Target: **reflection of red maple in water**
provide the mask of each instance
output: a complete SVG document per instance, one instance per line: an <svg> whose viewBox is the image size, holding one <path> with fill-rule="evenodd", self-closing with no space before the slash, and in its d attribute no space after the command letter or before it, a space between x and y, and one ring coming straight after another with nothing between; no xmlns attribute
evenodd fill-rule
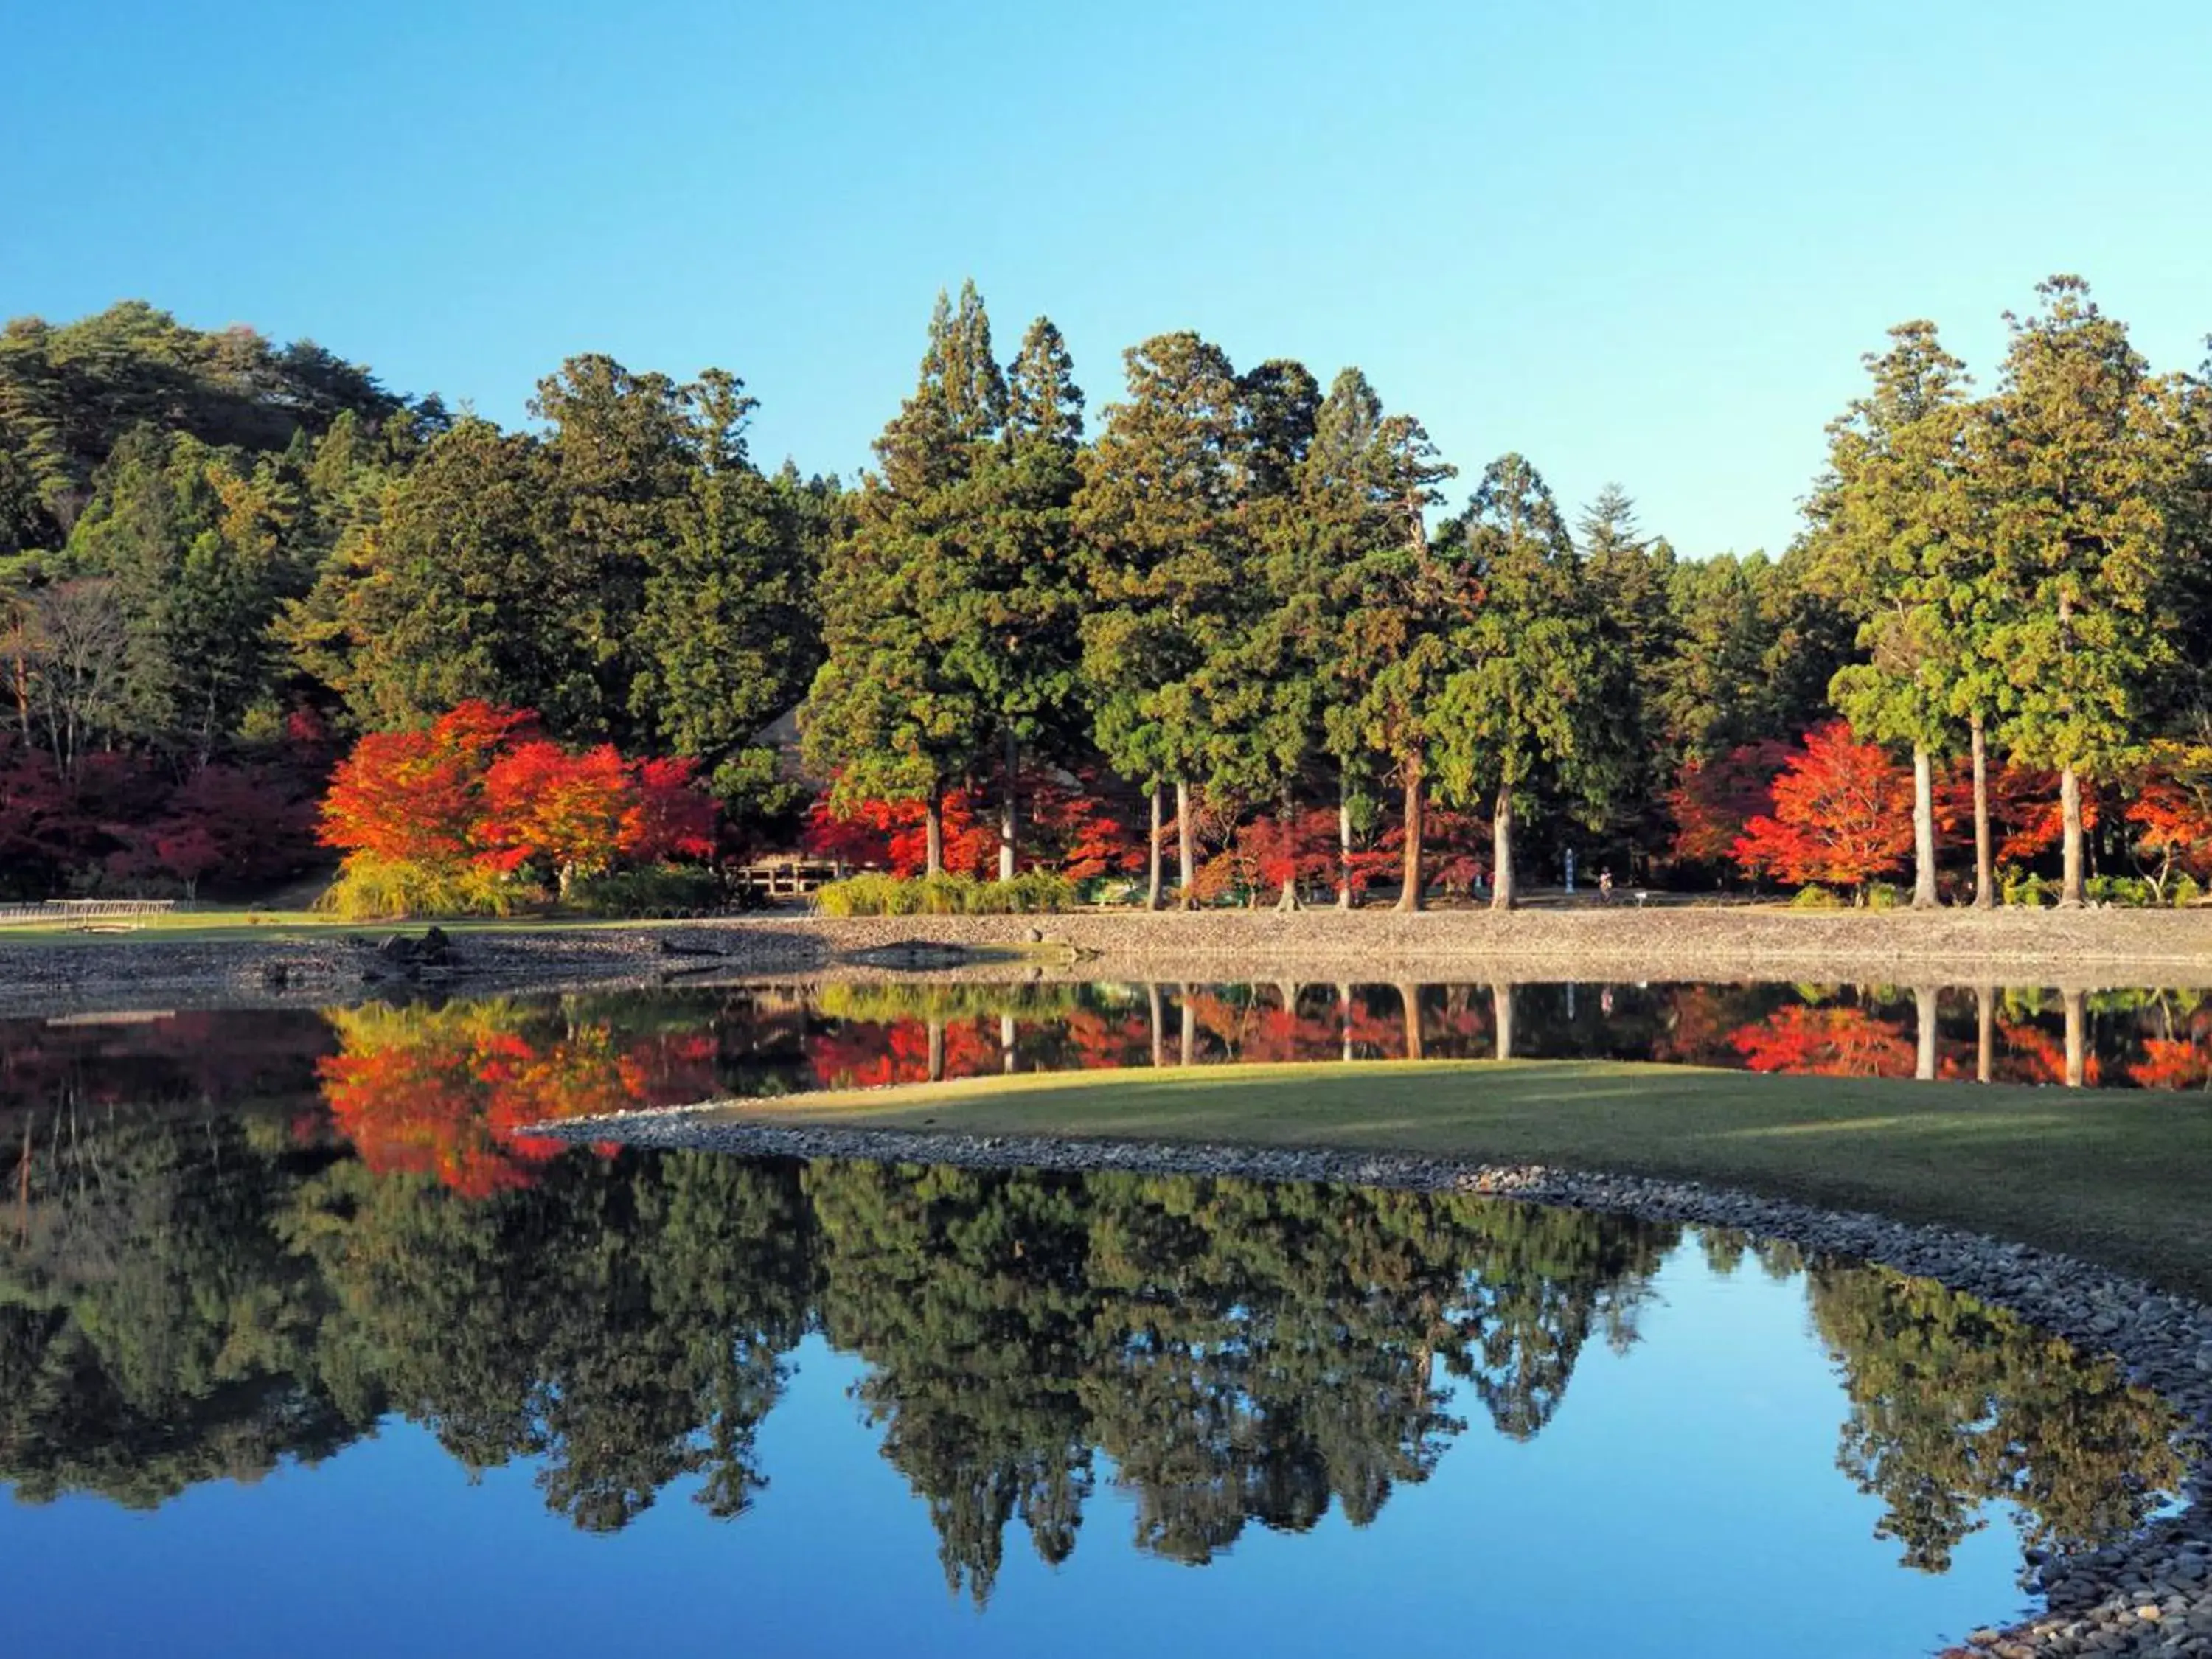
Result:
<svg viewBox="0 0 2212 1659"><path fill-rule="evenodd" d="M884 1021L853 1020L841 1023L836 1030L811 1040L808 1058L818 1085L827 1089L870 1088L931 1081L929 1022L918 1018ZM1002 1063L996 1021L973 1018L944 1022L943 1079L982 1075L1000 1069Z"/></svg>
<svg viewBox="0 0 2212 1659"><path fill-rule="evenodd" d="M2212 1049L2192 1039L2146 1038L2142 1060L2128 1066L2129 1076L2142 1088L2173 1091L2212 1088Z"/></svg>
<svg viewBox="0 0 2212 1659"><path fill-rule="evenodd" d="M1998 1020L1996 1028L2002 1052L1995 1070L1996 1080L2037 1085L2064 1085L2068 1076L2065 1048L2063 1040L2035 1024ZM2086 1054L2082 1080L2085 1086L2094 1087L2101 1084L2101 1062L2094 1053Z"/></svg>
<svg viewBox="0 0 2212 1659"><path fill-rule="evenodd" d="M1670 1000L1668 1019L1654 1036L1650 1057L1656 1061L1714 1067L1736 1067L1744 1064L1744 1052L1735 1040L1739 1031L1759 1029L1741 1022L1748 996L1745 988L1691 986L1676 990Z"/></svg>
<svg viewBox="0 0 2212 1659"><path fill-rule="evenodd" d="M1799 1005L1780 1009L1763 1022L1739 1028L1729 1040L1753 1071L1796 1075L1911 1077L1916 1066L1916 1043L1894 1026L1862 1008L1838 1006L1817 1007Z"/></svg>
<svg viewBox="0 0 2212 1659"><path fill-rule="evenodd" d="M374 1174L428 1174L463 1196L477 1197L529 1185L536 1168L567 1150L566 1144L522 1133L531 1125L702 1098L713 1091L714 1038L703 1034L621 1044L605 1024L585 1024L533 1032L526 1011L495 1003L441 1010L361 1008L333 1015L343 1048L319 1067L332 1121Z"/></svg>

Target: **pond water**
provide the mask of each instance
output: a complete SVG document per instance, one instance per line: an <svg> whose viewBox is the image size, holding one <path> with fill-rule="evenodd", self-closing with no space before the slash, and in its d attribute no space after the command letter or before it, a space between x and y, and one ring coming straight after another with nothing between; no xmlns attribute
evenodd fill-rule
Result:
<svg viewBox="0 0 2212 1659"><path fill-rule="evenodd" d="M781 1653L1461 1652L1730 1656L1917 1654L2021 1608L2023 1549L2110 1537L2152 1512L2179 1474L2162 1407L2008 1317L1932 1285L1730 1236L1461 1196L1121 1175L1050 1176L584 1150L485 1170L380 1167L337 1119L271 1106L195 1114L118 1103L46 1121L21 1169L0 1244L0 1554L9 1565L10 1650L88 1655Z"/></svg>
<svg viewBox="0 0 2212 1659"><path fill-rule="evenodd" d="M2136 1524L2179 1476L2162 1407L2014 1321L1935 1285L1707 1232L1479 1200L1226 1181L1027 1176L566 1148L526 1126L626 1107L1016 1068L1509 1052L2145 1087L2203 1087L2212 1004L2192 993L1908 993L1778 987L890 986L760 988L0 1022L0 1555L12 1584L11 1650L91 1654L775 1652L1125 1653L1247 1646L1289 1653L1912 1654L2020 1609L2024 1549L2105 1538Z"/></svg>
<svg viewBox="0 0 2212 1659"><path fill-rule="evenodd" d="M494 997L329 1010L186 1012L0 1020L0 1115L64 1101L234 1104L245 1099L333 1116L356 1144L394 1158L433 1148L441 1137L489 1133L483 1154L496 1164L520 1126L627 1108L1016 1072L1268 1061L1511 1057L1674 1062L1767 1072L2173 1091L2212 1089L2212 992L2134 988L2069 994L2033 988L1909 990L1776 984L908 984L733 986L550 997Z"/></svg>

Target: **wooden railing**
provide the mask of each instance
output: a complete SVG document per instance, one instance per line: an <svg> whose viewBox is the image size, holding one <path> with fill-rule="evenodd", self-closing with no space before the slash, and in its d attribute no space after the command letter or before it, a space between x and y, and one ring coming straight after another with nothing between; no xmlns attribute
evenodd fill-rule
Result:
<svg viewBox="0 0 2212 1659"><path fill-rule="evenodd" d="M0 926L68 926L112 921L137 920L172 914L179 908L176 900L83 899L80 900L50 900L37 903L0 903Z"/></svg>
<svg viewBox="0 0 2212 1659"><path fill-rule="evenodd" d="M732 883L774 898L809 896L822 885L851 873L847 867L831 861L800 860L763 860L732 873Z"/></svg>

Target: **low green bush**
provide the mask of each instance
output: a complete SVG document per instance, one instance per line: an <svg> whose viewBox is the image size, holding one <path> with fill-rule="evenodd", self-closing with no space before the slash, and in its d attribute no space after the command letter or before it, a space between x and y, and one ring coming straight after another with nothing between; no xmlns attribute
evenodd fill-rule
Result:
<svg viewBox="0 0 2212 1659"><path fill-rule="evenodd" d="M2160 902L2155 887L2148 880L2138 878L2104 876L2087 878L2084 884L2085 897L2090 903L2102 903L2122 908L2137 908L2154 906Z"/></svg>
<svg viewBox="0 0 2212 1659"><path fill-rule="evenodd" d="M2203 890L2191 876L2183 873L2173 878L2167 890L2167 902L2176 908L2186 908L2198 903L2203 896Z"/></svg>
<svg viewBox="0 0 2212 1659"><path fill-rule="evenodd" d="M2002 873L2001 889L2002 902L2006 905L2039 908L2045 904L2050 885L2039 876L2021 871L2018 866L2008 866Z"/></svg>
<svg viewBox="0 0 2212 1659"><path fill-rule="evenodd" d="M544 897L542 890L507 875L471 864L436 866L355 854L347 859L336 882L316 902L315 909L349 921L380 921L415 917L508 916Z"/></svg>
<svg viewBox="0 0 2212 1659"><path fill-rule="evenodd" d="M1892 883L1875 882L1868 884L1864 890L1864 902L1867 908L1876 910L1887 910L1899 908L1905 903L1905 895L1902 889Z"/></svg>
<svg viewBox="0 0 2212 1659"><path fill-rule="evenodd" d="M1790 908L1802 909L1832 909L1843 908L1843 900L1830 889L1815 884L1803 887L1791 899Z"/></svg>
<svg viewBox="0 0 2212 1659"><path fill-rule="evenodd" d="M647 868L602 874L574 882L565 902L565 907L593 915L634 918L675 918L714 913L726 907L723 884L714 872L696 866L663 865Z"/></svg>
<svg viewBox="0 0 2212 1659"><path fill-rule="evenodd" d="M1075 884L1054 872L1031 871L1006 882L982 881L967 874L903 878L868 872L823 885L814 896L822 915L835 917L1030 914L1066 909L1077 902Z"/></svg>

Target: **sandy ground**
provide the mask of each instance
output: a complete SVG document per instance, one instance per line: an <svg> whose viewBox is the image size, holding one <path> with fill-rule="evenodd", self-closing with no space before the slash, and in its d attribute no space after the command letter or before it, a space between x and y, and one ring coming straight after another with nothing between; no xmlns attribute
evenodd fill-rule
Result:
<svg viewBox="0 0 2212 1659"><path fill-rule="evenodd" d="M617 929L550 929L458 934L449 969L398 970L375 948L392 929L273 939L248 933L177 939L155 934L13 944L0 933L0 1013L30 1014L165 1006L343 1002L380 995L764 977L836 979L913 972L933 977L1379 982L1749 980L1960 986L2212 988L2212 910L1826 913L1742 908L1641 909L1619 902L1569 911L1302 912L1085 913L1036 917L928 917L836 921L789 914Z"/></svg>

